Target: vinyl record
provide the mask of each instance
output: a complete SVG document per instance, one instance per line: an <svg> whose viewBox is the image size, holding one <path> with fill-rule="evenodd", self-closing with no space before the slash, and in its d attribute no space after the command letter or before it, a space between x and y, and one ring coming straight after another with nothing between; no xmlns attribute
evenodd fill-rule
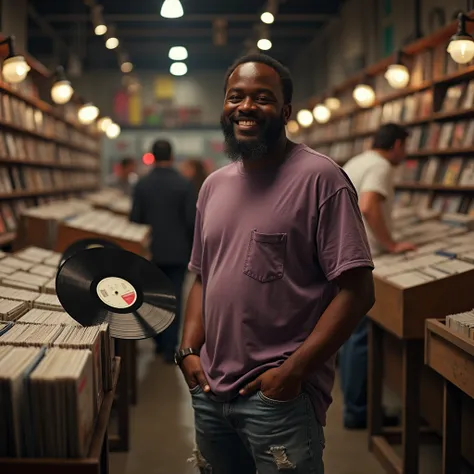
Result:
<svg viewBox="0 0 474 474"><path fill-rule="evenodd" d="M60 268L65 261L73 255L80 251L99 247L100 248L105 247L110 248L114 248L119 249L121 247L111 241L105 239L95 238L87 238L85 239L77 240L68 247L67 247L62 256L59 265Z"/></svg>
<svg viewBox="0 0 474 474"><path fill-rule="evenodd" d="M59 269L56 278L57 295L66 312L83 326L96 325L105 322L109 324L111 336L121 339L143 339L152 337L166 329L174 321L176 310L176 298L172 284L165 274L149 261L133 253L120 249L101 247L78 252L67 259Z"/></svg>

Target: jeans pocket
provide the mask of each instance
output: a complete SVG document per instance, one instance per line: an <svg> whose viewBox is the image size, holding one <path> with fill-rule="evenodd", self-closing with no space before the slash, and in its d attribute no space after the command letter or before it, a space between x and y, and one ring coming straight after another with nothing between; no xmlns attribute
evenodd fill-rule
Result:
<svg viewBox="0 0 474 474"><path fill-rule="evenodd" d="M189 387L189 391L191 395L195 395L201 392L202 392L202 387L199 385L194 386L196 387L190 388Z"/></svg>
<svg viewBox="0 0 474 474"><path fill-rule="evenodd" d="M270 398L265 395L264 395L262 391L258 391L257 393L260 400L263 403L270 406L281 406L290 405L298 401L304 397L304 392L302 392L296 397L292 399L288 400L277 400Z"/></svg>
<svg viewBox="0 0 474 474"><path fill-rule="evenodd" d="M249 243L246 260L244 266L244 274L260 282L265 283L277 280L282 278L284 274L286 252L287 240L287 233L271 233L273 234L260 233L253 229Z"/></svg>

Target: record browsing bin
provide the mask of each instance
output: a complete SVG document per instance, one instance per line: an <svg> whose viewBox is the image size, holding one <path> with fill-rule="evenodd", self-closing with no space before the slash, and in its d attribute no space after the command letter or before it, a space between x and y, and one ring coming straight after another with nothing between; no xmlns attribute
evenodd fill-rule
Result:
<svg viewBox="0 0 474 474"><path fill-rule="evenodd" d="M466 407L465 399L474 399L474 341L472 337L468 337L448 327L445 319L427 319L426 324L425 351L425 364L435 371L442 377L443 385L443 424L442 428L443 446L443 455L442 464L443 472L456 474L461 472L463 440L472 435L472 421L474 416L472 406Z"/></svg>
<svg viewBox="0 0 474 474"><path fill-rule="evenodd" d="M108 457L109 453L108 444L108 425L120 374L121 361L119 357L115 357L113 361L113 373L111 390L106 393L97 418L95 424L87 456L85 458L71 459L56 459L0 458L0 472L8 474L108 474L109 470L108 468L109 464Z"/></svg>

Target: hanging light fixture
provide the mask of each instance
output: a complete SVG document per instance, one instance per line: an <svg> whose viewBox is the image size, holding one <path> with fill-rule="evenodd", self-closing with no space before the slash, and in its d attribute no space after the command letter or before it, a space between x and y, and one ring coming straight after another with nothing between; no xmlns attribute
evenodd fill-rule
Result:
<svg viewBox="0 0 474 474"><path fill-rule="evenodd" d="M265 10L260 17L262 22L266 24L272 24L278 11L278 8L279 0L268 0L267 5Z"/></svg>
<svg viewBox="0 0 474 474"><path fill-rule="evenodd" d="M119 125L115 123L111 123L107 128L105 133L108 138L113 139L117 138L120 134L121 130Z"/></svg>
<svg viewBox="0 0 474 474"><path fill-rule="evenodd" d="M328 99L327 97L324 103L326 106L330 111L334 111L338 110L341 106L341 102L338 98L334 97L329 97Z"/></svg>
<svg viewBox="0 0 474 474"><path fill-rule="evenodd" d="M188 69L186 64L183 62L175 62L171 64L170 69L170 73L175 76L183 76L187 73Z"/></svg>
<svg viewBox="0 0 474 474"><path fill-rule="evenodd" d="M126 61L122 63L120 67L122 72L125 73L130 73L133 69L134 66L133 65L130 61Z"/></svg>
<svg viewBox="0 0 474 474"><path fill-rule="evenodd" d="M265 51L270 50L272 47L272 43L270 39L269 29L268 26L264 25L260 25L258 28L259 32L259 39L257 43L258 50L259 49Z"/></svg>
<svg viewBox="0 0 474 474"><path fill-rule="evenodd" d="M299 129L299 126L297 121L295 120L290 120L287 125L287 129L289 133L294 135L298 133Z"/></svg>
<svg viewBox="0 0 474 474"><path fill-rule="evenodd" d="M109 50L116 49L119 45L119 41L115 33L115 28L112 26L110 26L107 32L105 45L107 49L111 49Z"/></svg>
<svg viewBox="0 0 474 474"><path fill-rule="evenodd" d="M320 104L315 106L313 110L313 115L316 121L319 123L323 124L328 122L331 116L331 112L327 106Z"/></svg>
<svg viewBox="0 0 474 474"><path fill-rule="evenodd" d="M162 17L170 19L174 19L182 17L184 15L184 11L180 0L165 0L162 6L160 13Z"/></svg>
<svg viewBox="0 0 474 474"><path fill-rule="evenodd" d="M107 128L113 123L111 119L112 118L105 116L107 117L101 117L98 121L98 127L102 132L106 132Z"/></svg>
<svg viewBox="0 0 474 474"><path fill-rule="evenodd" d="M0 45L7 44L8 48L8 56L3 60L2 69L2 75L5 81L13 84L22 82L26 77L31 68L30 67L23 56L15 54L14 47L14 36L10 36L0 42Z"/></svg>
<svg viewBox="0 0 474 474"><path fill-rule="evenodd" d="M312 124L314 119L313 115L310 110L304 109L303 109L298 112L297 116L297 120L298 124L304 128L308 127Z"/></svg>
<svg viewBox="0 0 474 474"><path fill-rule="evenodd" d="M462 12L460 12L458 16L458 28L456 34L451 37L450 42L447 48L447 51L455 62L459 64L465 64L470 62L474 57L474 40L472 36L467 33L466 24L467 21L474 21L473 19L472 19Z"/></svg>
<svg viewBox="0 0 474 474"><path fill-rule="evenodd" d="M78 117L79 121L83 124L89 124L93 122L98 116L99 114L99 110L96 106L91 103L87 103L83 105L82 105L78 111Z"/></svg>
<svg viewBox="0 0 474 474"><path fill-rule="evenodd" d="M67 79L63 67L59 66L56 70L55 81L52 86L51 91L51 97L53 101L57 104L65 104L69 102L74 92L74 90L70 83Z"/></svg>
<svg viewBox="0 0 474 474"><path fill-rule="evenodd" d="M169 53L169 58L174 61L183 61L187 59L188 57L188 52L186 48L182 46L175 46L170 48Z"/></svg>
<svg viewBox="0 0 474 474"><path fill-rule="evenodd" d="M395 63L390 65L387 69L384 76L387 80L391 87L397 89L401 89L405 88L409 84L410 78L410 74L408 68L403 64L402 59L402 51L397 51Z"/></svg>
<svg viewBox="0 0 474 474"><path fill-rule="evenodd" d="M101 36L105 34L107 31L107 27L104 22L102 16L102 8L104 8L100 5L94 5L91 10L92 17L92 21L94 28L94 32L97 36Z"/></svg>
<svg viewBox="0 0 474 474"><path fill-rule="evenodd" d="M366 108L370 107L374 104L375 100L375 93L372 87L366 84L360 84L355 87L353 93L353 97L357 104L361 107Z"/></svg>

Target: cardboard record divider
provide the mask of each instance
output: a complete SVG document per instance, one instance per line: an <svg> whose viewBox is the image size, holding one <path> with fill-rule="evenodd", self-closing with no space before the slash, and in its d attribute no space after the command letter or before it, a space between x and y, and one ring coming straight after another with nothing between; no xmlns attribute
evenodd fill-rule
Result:
<svg viewBox="0 0 474 474"><path fill-rule="evenodd" d="M57 295L65 311L84 327L108 322L111 336L118 339L129 339L134 340L150 338L164 331L173 322L176 312L176 296L171 282L157 266L142 257L119 248L97 247L77 252L71 256L59 267L56 278L56 287Z"/></svg>

